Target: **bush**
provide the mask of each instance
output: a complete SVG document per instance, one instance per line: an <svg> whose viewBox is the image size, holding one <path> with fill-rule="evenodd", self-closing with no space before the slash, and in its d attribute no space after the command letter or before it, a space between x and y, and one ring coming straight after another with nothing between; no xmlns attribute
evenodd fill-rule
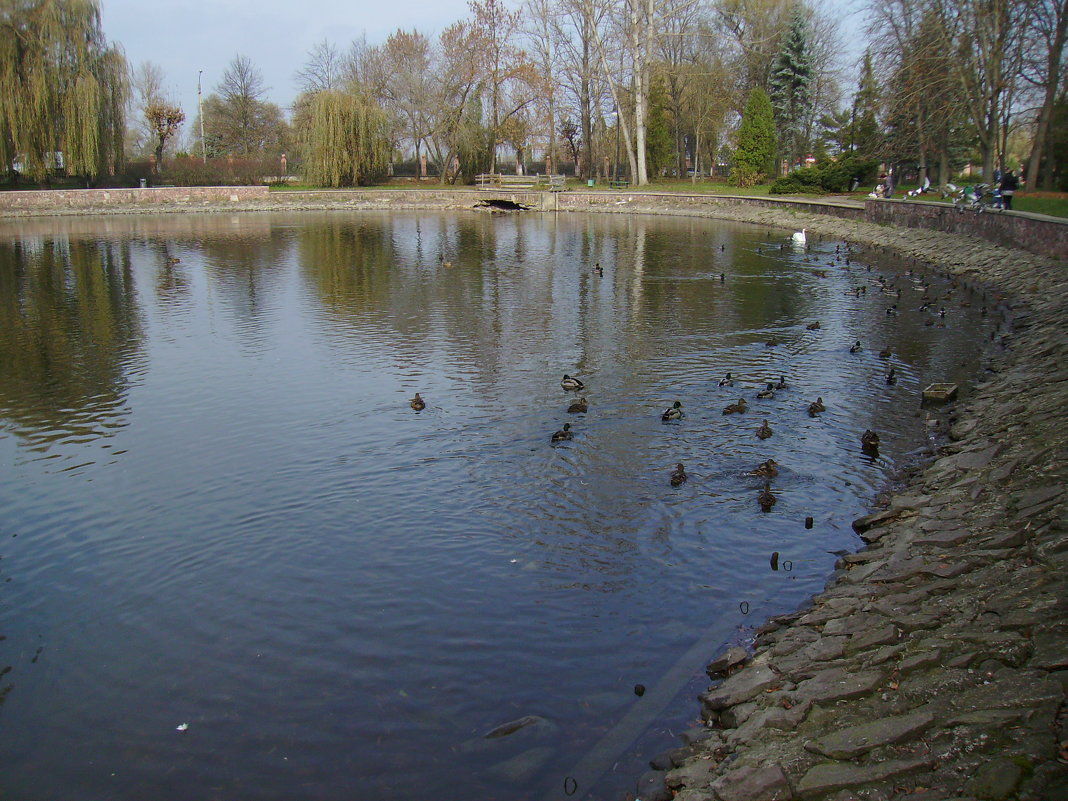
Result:
<svg viewBox="0 0 1068 801"><path fill-rule="evenodd" d="M276 158L212 158L205 163L201 158L192 156L175 157L165 163L159 178L159 182L183 186L248 185L263 185L265 177L277 175L280 168Z"/></svg>
<svg viewBox="0 0 1068 801"><path fill-rule="evenodd" d="M769 189L770 194L821 194L831 192L838 193L848 191L854 178L858 179L861 185L866 185L875 179L878 168L878 162L873 160L863 160L850 157L846 157L838 160L827 159L810 167L798 169L776 180Z"/></svg>

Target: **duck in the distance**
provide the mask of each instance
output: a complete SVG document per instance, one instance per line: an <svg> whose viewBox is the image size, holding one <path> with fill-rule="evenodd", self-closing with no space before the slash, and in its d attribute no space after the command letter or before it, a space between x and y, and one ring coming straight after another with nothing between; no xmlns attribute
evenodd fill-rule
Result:
<svg viewBox="0 0 1068 801"><path fill-rule="evenodd" d="M565 374L561 380L561 385L563 389L573 391L581 390L585 388L584 383L580 380L569 375Z"/></svg>

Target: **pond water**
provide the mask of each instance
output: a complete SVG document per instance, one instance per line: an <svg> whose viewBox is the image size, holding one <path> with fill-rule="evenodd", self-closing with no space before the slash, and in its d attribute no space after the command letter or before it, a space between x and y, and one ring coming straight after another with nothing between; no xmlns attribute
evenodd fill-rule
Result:
<svg viewBox="0 0 1068 801"><path fill-rule="evenodd" d="M0 796L6 799L486 799L615 798L697 717L704 665L722 645L822 588L839 550L861 546L850 527L893 473L931 443L919 392L929 381L970 381L989 330L977 294L864 257L831 240L784 247L790 232L703 220L592 215L354 214L336 212L7 221L0 228L0 460ZM763 481L743 474L770 457L781 465L770 513L756 503ZM882 435L878 457L862 454L859 437L869 427ZM755 393L782 375L789 387L764 400ZM552 446L549 435L570 421L575 439ZM678 399L686 416L665 424L660 413ZM565 372L586 382L581 394L560 388ZM674 489L668 477L680 461L690 480ZM743 396L750 411L726 416L722 409ZM503 736L484 736L508 721L526 724ZM566 412L579 394L589 399L587 414ZM763 442L754 433L765 418L775 433ZM806 410L819 395L828 409L814 418ZM418 413L408 403L418 391L428 406Z"/></svg>

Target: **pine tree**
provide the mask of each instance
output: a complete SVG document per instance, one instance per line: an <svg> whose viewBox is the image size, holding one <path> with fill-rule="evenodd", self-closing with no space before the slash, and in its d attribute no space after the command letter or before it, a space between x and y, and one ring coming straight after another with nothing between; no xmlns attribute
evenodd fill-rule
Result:
<svg viewBox="0 0 1068 801"><path fill-rule="evenodd" d="M808 45L807 23L802 9L799 4L795 9L789 28L785 34L781 48L775 59L769 81L770 94L783 155L792 164L797 164L804 158L809 145L805 136L805 120L811 112L812 104L811 85L813 74Z"/></svg>
<svg viewBox="0 0 1068 801"><path fill-rule="evenodd" d="M775 122L771 102L766 92L759 88L755 88L750 92L738 131L731 179L737 186L750 186L766 179L774 169L776 146Z"/></svg>
<svg viewBox="0 0 1068 801"><path fill-rule="evenodd" d="M861 74L853 104L853 114L850 140L854 151L861 159L871 159L881 155L883 140L879 127L877 115L880 99L879 88L874 76L871 52L869 48L865 53Z"/></svg>

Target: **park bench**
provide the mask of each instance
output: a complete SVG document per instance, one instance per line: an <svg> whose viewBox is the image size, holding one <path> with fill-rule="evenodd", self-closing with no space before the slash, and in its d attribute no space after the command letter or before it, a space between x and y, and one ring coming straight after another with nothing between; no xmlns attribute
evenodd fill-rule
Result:
<svg viewBox="0 0 1068 801"><path fill-rule="evenodd" d="M627 179L610 179L608 183L609 183L610 188L617 189L624 189L630 187L630 181Z"/></svg>
<svg viewBox="0 0 1068 801"><path fill-rule="evenodd" d="M527 190L560 191L564 190L564 175L512 175L496 173L476 175L476 188L480 190L498 191L503 190Z"/></svg>

